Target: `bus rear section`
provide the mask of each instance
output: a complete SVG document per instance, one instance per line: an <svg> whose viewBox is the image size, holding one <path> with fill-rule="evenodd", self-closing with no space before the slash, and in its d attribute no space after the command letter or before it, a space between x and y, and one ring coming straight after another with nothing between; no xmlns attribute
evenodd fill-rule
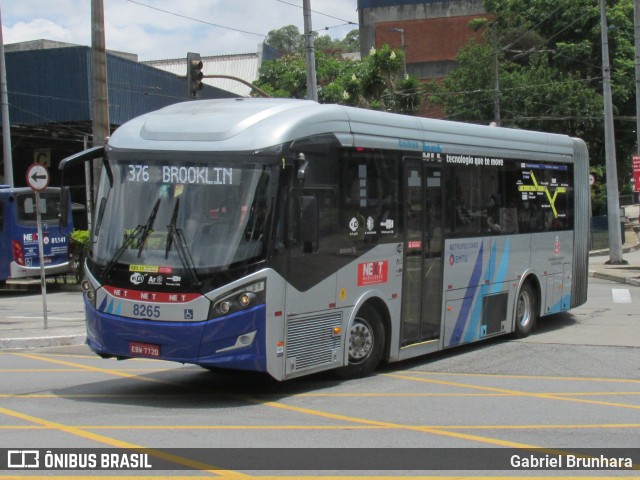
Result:
<svg viewBox="0 0 640 480"><path fill-rule="evenodd" d="M40 276L40 259L39 254L36 203L36 194L29 188L13 188L3 185L0 189L0 281ZM61 275L68 272L70 267L68 250L70 242L70 235L73 228L71 219L66 226L60 226L60 188L48 188L44 191L39 193L40 205L44 266L45 276ZM72 219L69 212L68 218Z"/></svg>

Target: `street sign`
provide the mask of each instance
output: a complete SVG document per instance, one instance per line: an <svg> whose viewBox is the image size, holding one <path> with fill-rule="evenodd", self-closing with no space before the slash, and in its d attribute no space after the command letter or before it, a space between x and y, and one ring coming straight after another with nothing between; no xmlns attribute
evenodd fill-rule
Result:
<svg viewBox="0 0 640 480"><path fill-rule="evenodd" d="M29 187L34 191L36 212L38 247L40 266L40 272L41 286L43 305L43 311L44 329L48 328L47 306L46 293L46 282L44 266L43 238L41 214L40 193L49 185L49 173L46 167L37 163L33 163L28 167L26 175L26 180Z"/></svg>
<svg viewBox="0 0 640 480"><path fill-rule="evenodd" d="M49 173L46 167L40 164L34 163L29 166L27 170L26 177L27 184L35 191L39 192L43 190L48 186L49 182Z"/></svg>
<svg viewBox="0 0 640 480"><path fill-rule="evenodd" d="M43 148L41 149L34 149L34 163L37 163L49 169L51 165L51 148Z"/></svg>

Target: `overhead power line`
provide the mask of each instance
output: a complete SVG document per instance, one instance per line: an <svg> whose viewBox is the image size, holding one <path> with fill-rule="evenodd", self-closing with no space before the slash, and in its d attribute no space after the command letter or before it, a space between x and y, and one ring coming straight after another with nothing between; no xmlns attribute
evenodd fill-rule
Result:
<svg viewBox="0 0 640 480"><path fill-rule="evenodd" d="M354 22L344 19L328 14L311 9L311 12L320 15L337 20L343 22L348 25L357 25ZM283 0L276 0L277 2L292 6L303 10L303 6L299 5Z"/></svg>
<svg viewBox="0 0 640 480"><path fill-rule="evenodd" d="M192 17L187 16L179 13L170 11L156 7L134 0L128 0L129 2L171 15L182 18L201 23L219 28L246 34L262 37L266 37L266 35L261 33L252 32L236 28L218 24L210 22L200 19Z"/></svg>

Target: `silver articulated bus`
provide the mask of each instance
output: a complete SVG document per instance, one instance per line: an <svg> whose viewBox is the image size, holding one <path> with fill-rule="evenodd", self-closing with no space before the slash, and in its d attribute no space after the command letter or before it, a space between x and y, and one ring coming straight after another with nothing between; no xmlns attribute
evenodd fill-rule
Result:
<svg viewBox="0 0 640 480"><path fill-rule="evenodd" d="M88 346L103 357L147 357L213 367L265 371L279 381L333 368L346 377L368 374L382 361L393 362L504 334L527 335L541 316L564 311L586 302L589 219L588 155L584 141L566 136L418 118L307 101L245 98L180 103L129 121L115 132L106 145L65 160L60 167L101 156L104 160L85 270L85 291Z"/></svg>

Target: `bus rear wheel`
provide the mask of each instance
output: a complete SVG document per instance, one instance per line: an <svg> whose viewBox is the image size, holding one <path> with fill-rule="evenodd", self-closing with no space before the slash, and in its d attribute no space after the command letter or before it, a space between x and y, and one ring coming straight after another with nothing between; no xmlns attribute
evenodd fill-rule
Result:
<svg viewBox="0 0 640 480"><path fill-rule="evenodd" d="M379 313L372 308L366 306L361 308L353 322L347 337L348 358L349 364L336 372L342 378L355 378L364 376L374 371L383 357L383 353L385 341L385 330L381 319Z"/></svg>
<svg viewBox="0 0 640 480"><path fill-rule="evenodd" d="M529 335L535 327L537 321L538 311L538 304L536 292L529 281L522 286L518 295L516 307L515 330L515 334L516 338L523 338Z"/></svg>

